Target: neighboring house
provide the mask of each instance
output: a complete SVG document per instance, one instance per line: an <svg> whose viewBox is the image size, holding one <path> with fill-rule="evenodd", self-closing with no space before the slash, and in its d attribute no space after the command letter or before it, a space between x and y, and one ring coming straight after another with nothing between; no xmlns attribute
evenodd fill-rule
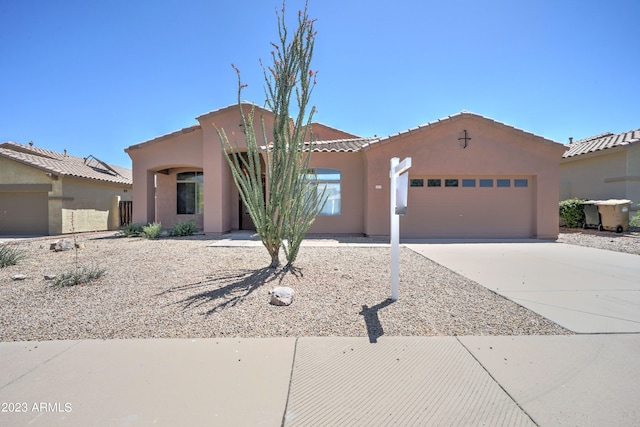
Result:
<svg viewBox="0 0 640 427"><path fill-rule="evenodd" d="M119 201L132 200L132 183L131 170L116 166L109 165L92 156L80 158L63 153L56 152L36 147L31 144L24 145L13 142L0 143L0 235L51 235L74 232L111 230L119 228Z"/></svg>
<svg viewBox="0 0 640 427"><path fill-rule="evenodd" d="M327 189L329 201L309 232L323 234L354 234L374 236L389 235L390 212L389 203L389 170L391 157L412 157L407 215L400 220L401 237L478 238L557 238L558 232L559 162L566 147L561 144L473 113L462 112L457 114L383 138L364 138L317 123L312 125L315 144L310 166ZM233 105L197 117L198 124L124 149L132 159L134 186L133 221L141 223L157 221L168 227L180 220L195 219L199 227L209 233L222 233L230 230L254 228L240 200L215 128L223 128L230 138L238 142L240 151L245 150L238 106ZM255 127L260 130L260 116L264 115L267 139L272 133L272 112L256 106ZM258 134L260 146L267 145Z"/></svg>
<svg viewBox="0 0 640 427"><path fill-rule="evenodd" d="M560 165L561 180L560 185L560 200L572 198L601 199L627 199L632 201L632 210L637 211L637 205L640 201L640 129L617 134L607 133L569 143L569 149L564 155Z"/></svg>

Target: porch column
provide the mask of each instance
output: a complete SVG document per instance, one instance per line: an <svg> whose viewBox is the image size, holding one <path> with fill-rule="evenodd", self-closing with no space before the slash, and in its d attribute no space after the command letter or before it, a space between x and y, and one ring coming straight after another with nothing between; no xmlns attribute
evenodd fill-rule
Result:
<svg viewBox="0 0 640 427"><path fill-rule="evenodd" d="M155 172L148 170L144 170L139 172L134 169L133 174L133 216L132 220L134 223L143 224L149 223L155 221Z"/></svg>

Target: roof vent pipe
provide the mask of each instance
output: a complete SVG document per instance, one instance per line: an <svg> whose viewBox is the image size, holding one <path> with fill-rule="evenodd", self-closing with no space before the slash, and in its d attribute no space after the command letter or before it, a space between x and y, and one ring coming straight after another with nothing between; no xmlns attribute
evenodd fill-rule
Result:
<svg viewBox="0 0 640 427"><path fill-rule="evenodd" d="M573 142L573 137L569 137L569 144L572 144Z"/></svg>

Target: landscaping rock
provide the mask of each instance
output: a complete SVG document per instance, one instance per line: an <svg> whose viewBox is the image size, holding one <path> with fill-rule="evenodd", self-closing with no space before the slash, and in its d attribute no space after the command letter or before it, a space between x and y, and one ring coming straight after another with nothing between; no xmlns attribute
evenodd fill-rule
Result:
<svg viewBox="0 0 640 427"><path fill-rule="evenodd" d="M271 296L271 304L282 306L286 306L290 305L293 301L294 291L291 287L276 287L270 292Z"/></svg>
<svg viewBox="0 0 640 427"><path fill-rule="evenodd" d="M75 248L74 244L71 240L67 239L63 239L53 242L50 246L50 250L52 250L56 252L70 250Z"/></svg>
<svg viewBox="0 0 640 427"><path fill-rule="evenodd" d="M48 275L44 275L44 279L47 280L53 280L58 276L54 274L46 274Z"/></svg>
<svg viewBox="0 0 640 427"><path fill-rule="evenodd" d="M22 280L26 279L26 275L22 274L15 274L17 275L13 275L12 278L14 280Z"/></svg>

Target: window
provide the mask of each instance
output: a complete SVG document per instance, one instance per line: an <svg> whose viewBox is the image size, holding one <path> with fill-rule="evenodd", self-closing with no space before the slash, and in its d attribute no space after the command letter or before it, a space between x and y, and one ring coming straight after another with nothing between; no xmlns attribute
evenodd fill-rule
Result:
<svg viewBox="0 0 640 427"><path fill-rule="evenodd" d="M474 179L462 179L462 187L476 187L476 180Z"/></svg>
<svg viewBox="0 0 640 427"><path fill-rule="evenodd" d="M493 179L480 179L479 182L479 186L484 188L493 187Z"/></svg>
<svg viewBox="0 0 640 427"><path fill-rule="evenodd" d="M424 179L410 179L410 187L424 187Z"/></svg>
<svg viewBox="0 0 640 427"><path fill-rule="evenodd" d="M457 179L445 179L445 187L458 187L459 183L459 180Z"/></svg>
<svg viewBox="0 0 640 427"><path fill-rule="evenodd" d="M427 185L429 186L427 187L441 187L441 179L428 179Z"/></svg>
<svg viewBox="0 0 640 427"><path fill-rule="evenodd" d="M511 186L511 184L510 179L496 179L497 187L502 188L506 188Z"/></svg>
<svg viewBox="0 0 640 427"><path fill-rule="evenodd" d="M203 172L185 172L177 174L177 214L203 214L204 203L203 186Z"/></svg>
<svg viewBox="0 0 640 427"><path fill-rule="evenodd" d="M307 175L307 179L312 180L317 180L317 196L321 195L323 191L326 198L326 202L323 208L318 215L325 216L341 215L341 173L339 170L327 169L311 169Z"/></svg>
<svg viewBox="0 0 640 427"><path fill-rule="evenodd" d="M528 179L514 179L514 187L523 188L529 187L528 186Z"/></svg>

